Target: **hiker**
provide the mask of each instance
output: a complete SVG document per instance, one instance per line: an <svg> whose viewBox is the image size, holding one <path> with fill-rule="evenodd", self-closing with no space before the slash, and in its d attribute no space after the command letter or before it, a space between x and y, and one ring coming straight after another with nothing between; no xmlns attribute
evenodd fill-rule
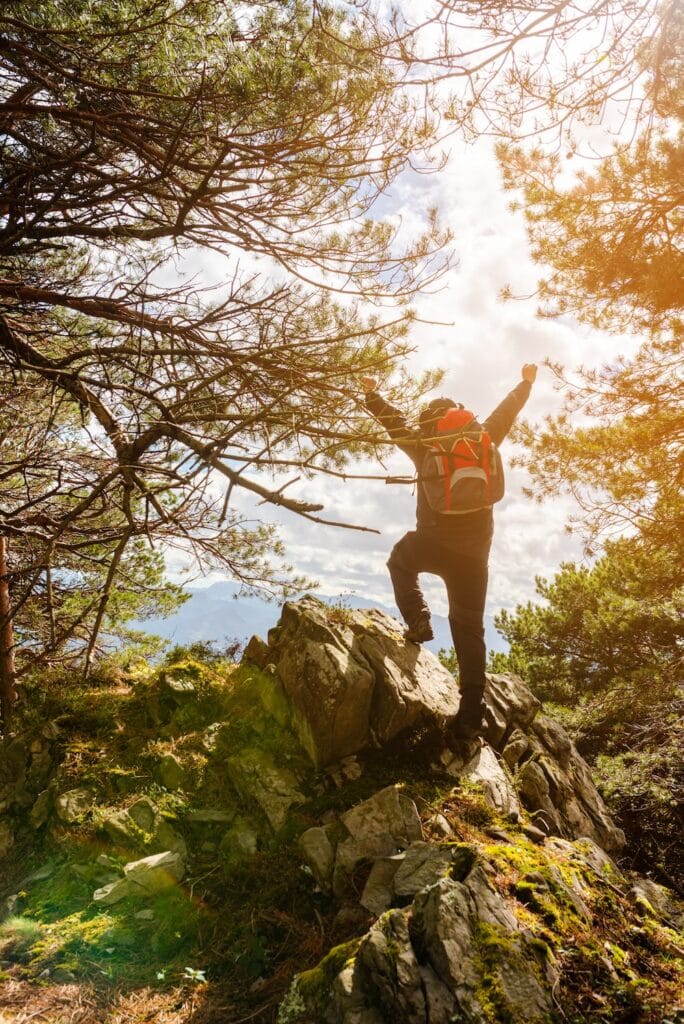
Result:
<svg viewBox="0 0 684 1024"><path fill-rule="evenodd" d="M360 377L367 409L412 460L417 470L417 492L416 529L405 534L392 550L388 564L397 606L408 627L404 634L406 640L418 644L433 639L429 609L419 585L418 574L424 572L441 576L446 586L449 605L449 622L459 668L461 698L458 713L447 727L447 738L458 742L475 740L483 730L486 651L484 636L484 612L488 575L488 558L493 532L492 503L503 495L503 472L497 446L505 439L529 395L538 370L535 364L524 364L521 381L481 425L461 404L445 396L432 400L420 413L417 430L410 427L404 415L380 396L374 377Z"/></svg>

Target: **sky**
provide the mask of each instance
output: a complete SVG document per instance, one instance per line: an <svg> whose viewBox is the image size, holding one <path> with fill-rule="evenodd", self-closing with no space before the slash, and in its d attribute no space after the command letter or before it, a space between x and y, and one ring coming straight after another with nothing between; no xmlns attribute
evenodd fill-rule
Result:
<svg viewBox="0 0 684 1024"><path fill-rule="evenodd" d="M469 144L453 141L447 166L435 175L403 174L383 201L383 214L400 219L404 236L422 231L427 210L434 205L454 233L455 266L440 280L438 291L420 295L414 304L419 320L410 332L415 351L408 359L408 369L444 368L446 377L436 393L451 395L484 418L520 380L523 363L539 363L539 374L522 416L536 423L559 411L562 401L551 372L540 364L547 357L570 368L606 363L634 347L634 340L600 333L568 318L539 320L534 298L502 301L500 291L509 285L515 295L531 295L544 269L531 262L523 214L509 210L512 195L504 193L491 139ZM385 564L392 546L414 525L415 498L408 486L322 477L293 487L287 494L325 503L325 517L381 529L379 535L313 524L291 513L261 505L256 511L262 520L277 523L293 570L318 580L321 593L357 595L392 604L392 591ZM540 505L522 495L526 472L507 467L507 496L495 507L495 535L490 561L488 615L535 597L535 575L551 576L563 560L582 558L581 543L564 530L575 505L563 495ZM441 580L423 576L425 592L435 613L446 614L446 600ZM389 473L410 474L410 462L397 450L385 463ZM255 514L250 497L243 491L236 503L242 511ZM501 449L505 466L516 448L506 439ZM359 472L380 472L377 462L356 465ZM168 567L177 579L182 561L173 555ZM223 578L215 573L203 579L193 578L193 587Z"/></svg>

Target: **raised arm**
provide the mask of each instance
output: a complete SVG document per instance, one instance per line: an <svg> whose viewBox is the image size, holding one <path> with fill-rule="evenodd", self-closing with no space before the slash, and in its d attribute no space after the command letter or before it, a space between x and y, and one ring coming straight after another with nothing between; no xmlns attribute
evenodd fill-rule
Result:
<svg viewBox="0 0 684 1024"><path fill-rule="evenodd" d="M364 406L383 427L391 438L397 442L399 447L414 461L417 453L416 434L409 426L405 416L402 412L391 405L377 392L377 382L375 378L361 377L360 381L364 391Z"/></svg>
<svg viewBox="0 0 684 1024"><path fill-rule="evenodd" d="M509 432L518 414L522 409L530 394L532 385L536 377L537 369L536 364L525 364L522 369L522 380L506 397L487 418L483 425L496 445L500 444Z"/></svg>

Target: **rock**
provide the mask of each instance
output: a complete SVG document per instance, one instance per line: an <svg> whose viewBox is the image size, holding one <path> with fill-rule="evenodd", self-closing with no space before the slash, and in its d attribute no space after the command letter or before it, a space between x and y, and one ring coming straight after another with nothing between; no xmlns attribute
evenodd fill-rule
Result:
<svg viewBox="0 0 684 1024"><path fill-rule="evenodd" d="M273 755L266 751L255 748L241 751L239 755L228 759L226 763L229 778L240 796L246 803L256 803L265 815L274 831L278 830L285 824L291 806L305 802L305 798L299 789L299 780L295 774L285 766L277 764Z"/></svg>
<svg viewBox="0 0 684 1024"><path fill-rule="evenodd" d="M202 738L202 746L207 753L212 753L216 748L220 736L224 726L223 722L213 722L203 731Z"/></svg>
<svg viewBox="0 0 684 1024"><path fill-rule="evenodd" d="M456 713L459 696L452 675L428 652L418 646L404 643L401 624L380 611L348 611L342 621L336 621L328 606L310 596L284 605L279 627L269 632L268 654L292 706L292 722L302 744L317 767L337 762L367 747L387 742L405 730Z"/></svg>
<svg viewBox="0 0 684 1024"><path fill-rule="evenodd" d="M185 860L187 856L187 848L183 838L160 813L155 804L148 797L142 797L134 802L129 808L118 812L104 820L102 827L112 840L117 844L142 850L148 849L155 853L167 850L177 853Z"/></svg>
<svg viewBox="0 0 684 1024"><path fill-rule="evenodd" d="M511 821L517 821L520 816L520 807L515 789L505 770L488 744L483 744L464 768L457 760L455 769L451 764L446 770L451 774L467 778L471 781L479 784L489 805Z"/></svg>
<svg viewBox="0 0 684 1024"><path fill-rule="evenodd" d="M332 951L317 970L296 980L284 1005L288 1011L277 1019L285 1024L315 1020L338 1022L367 1021L396 1021L405 1024L451 1024L454 1020L480 1024L493 1019L544 1024L556 1017L552 992L559 978L549 962L540 967L537 944L527 929L520 926L505 898L490 883L486 866L469 847L459 859L457 877L441 877L416 894L411 907L385 911L359 943L354 956L348 948L335 962ZM496 992L495 1017L490 996L493 985ZM408 862L406 853L396 874ZM422 853L422 844L415 846L416 854Z"/></svg>
<svg viewBox="0 0 684 1024"><path fill-rule="evenodd" d="M377 995L377 1002L384 1010L391 1009L391 1019L399 1021L427 1021L427 1013L419 963L409 937L409 928L406 914L400 911L388 911L370 930L360 945L357 957L358 970L367 976L369 984Z"/></svg>
<svg viewBox="0 0 684 1024"><path fill-rule="evenodd" d="M55 967L49 975L49 979L55 984L62 985L72 985L77 984L78 979L72 971L61 967Z"/></svg>
<svg viewBox="0 0 684 1024"><path fill-rule="evenodd" d="M158 814L158 810L155 804L147 797L141 797L128 807L127 813L129 818L140 831L144 833L152 834L156 825Z"/></svg>
<svg viewBox="0 0 684 1024"><path fill-rule="evenodd" d="M71 824L77 821L90 811L95 802L95 795L87 788L77 788L57 795L54 800L54 809L59 820L66 824Z"/></svg>
<svg viewBox="0 0 684 1024"><path fill-rule="evenodd" d="M630 892L637 905L645 914L659 918L679 933L684 933L684 905L677 899L672 891L650 879L642 877L635 880L632 884Z"/></svg>
<svg viewBox="0 0 684 1024"><path fill-rule="evenodd" d="M311 598L295 603L286 603L283 608L278 644L271 651L271 657L293 708L293 724L301 743L315 765L326 765L358 751L371 744L370 712L374 686L374 676L369 666L358 650L353 650L353 635L343 628L336 629L327 624L325 606Z"/></svg>
<svg viewBox="0 0 684 1024"><path fill-rule="evenodd" d="M562 835L562 827L553 802L551 798L549 780L542 767L536 760L530 760L525 762L518 776L518 792L524 805L529 811L542 812L544 820L549 830Z"/></svg>
<svg viewBox="0 0 684 1024"><path fill-rule="evenodd" d="M118 872L122 870L117 860L114 858L106 854L99 854L95 861L98 866L105 868L111 871Z"/></svg>
<svg viewBox="0 0 684 1024"><path fill-rule="evenodd" d="M544 831L533 825L528 823L523 823L522 830L525 836L533 842L539 844L544 843L547 837L547 833Z"/></svg>
<svg viewBox="0 0 684 1024"><path fill-rule="evenodd" d="M516 727L510 735L502 751L502 755L504 760L510 769L513 770L520 760L523 755L527 752L530 746L530 741L526 734Z"/></svg>
<svg viewBox="0 0 684 1024"><path fill-rule="evenodd" d="M0 905L0 920L4 920L8 917L12 917L20 914L23 902L23 896L19 893L7 895Z"/></svg>
<svg viewBox="0 0 684 1024"><path fill-rule="evenodd" d="M184 861L178 854L170 851L164 851L126 864L124 868L124 880L130 885L133 895L138 889L142 895L152 895L174 886L183 878L185 871Z"/></svg>
<svg viewBox="0 0 684 1024"><path fill-rule="evenodd" d="M135 919L143 921L150 921L154 920L155 916L154 911L150 908L146 908L139 911L134 914Z"/></svg>
<svg viewBox="0 0 684 1024"><path fill-rule="evenodd" d="M345 888L350 877L359 863L393 855L408 847L413 842L423 838L421 822L414 802L403 794L398 786L388 786L341 816L340 821L347 835L339 842L336 849L333 877L333 891L339 895Z"/></svg>
<svg viewBox="0 0 684 1024"><path fill-rule="evenodd" d="M589 768L561 726L544 716L539 716L534 723L529 744L535 755L523 764L518 773L519 794L525 807L535 814L535 824L543 822L549 833L570 839L588 836L609 852L618 852L624 847L625 834L614 825L603 801L595 787Z"/></svg>
<svg viewBox="0 0 684 1024"><path fill-rule="evenodd" d="M407 854L403 852L387 857L379 858L374 862L360 898L360 905L378 917L392 906L395 895L393 882L398 870Z"/></svg>
<svg viewBox="0 0 684 1024"><path fill-rule="evenodd" d="M49 818L52 808L52 795L49 789L44 789L39 794L31 809L30 816L30 821L33 828L37 830L43 826Z"/></svg>
<svg viewBox="0 0 684 1024"><path fill-rule="evenodd" d="M428 824L433 833L444 838L450 838L453 834L453 829L446 817L442 813L437 813L429 819Z"/></svg>
<svg viewBox="0 0 684 1024"><path fill-rule="evenodd" d="M445 876L451 867L454 850L453 845L440 845L423 842L414 842L406 850L393 880L393 892L396 897L413 896L421 890L429 887Z"/></svg>
<svg viewBox="0 0 684 1024"><path fill-rule="evenodd" d="M294 730L313 763L326 769L334 784L341 789L358 774L360 766L353 756L367 747L386 745L411 732L438 738L458 707L459 695L450 673L424 648L404 642L400 623L379 610L345 610L343 614L310 596L284 605L279 625L268 633L268 643L253 641L253 662L269 669L268 680L262 671L257 679L274 706L267 712L285 728ZM519 676L489 673L486 680L487 729L480 752L464 750L449 763L447 751L440 764L456 775L469 774L482 788L492 808L516 822L520 813L520 801L546 833L571 838L588 835L613 853L621 848L625 838L612 822L585 763L561 726L540 712L540 703ZM242 796L256 801L277 829L295 798L286 792L295 782L270 783L259 792L258 781L248 782L240 754L230 765ZM275 807L270 807L265 788L275 795ZM516 767L515 780L506 772Z"/></svg>
<svg viewBox="0 0 684 1024"><path fill-rule="evenodd" d="M408 644L403 640L403 626L386 614L375 609L358 614L361 621L352 625L360 650L373 670L375 681L371 723L372 733L383 746L396 736L418 725L440 724L458 711L459 696L453 677L430 652L418 645Z"/></svg>
<svg viewBox="0 0 684 1024"><path fill-rule="evenodd" d="M326 890L331 885L335 850L328 834L330 828L322 827L314 827L307 830L299 837L298 844L306 863L312 872L320 887Z"/></svg>
<svg viewBox="0 0 684 1024"><path fill-rule="evenodd" d="M163 757L156 769L155 775L161 786L171 791L184 789L186 782L186 772L179 760L173 754L168 754Z"/></svg>
<svg viewBox="0 0 684 1024"><path fill-rule="evenodd" d="M486 674L485 699L489 713L496 725L493 730L489 728L485 734L486 738L493 746L497 746L506 733L511 734L516 728L524 732L528 729L541 707L541 703L519 677L512 674L501 675L497 674Z"/></svg>
<svg viewBox="0 0 684 1024"><path fill-rule="evenodd" d="M248 661L255 665L260 669L264 669L271 659L268 645L262 638L257 635L253 635L247 644L244 650L243 655L244 660Z"/></svg>
<svg viewBox="0 0 684 1024"><path fill-rule="evenodd" d="M92 899L96 903L102 906L110 906L132 895L132 889L125 878L121 878L100 887L94 891Z"/></svg>
<svg viewBox="0 0 684 1024"><path fill-rule="evenodd" d="M251 856L256 853L258 845L258 835L250 823L242 818L236 818L231 829L225 833L219 847L219 852L223 859L229 861Z"/></svg>
<svg viewBox="0 0 684 1024"><path fill-rule="evenodd" d="M48 861L20 880L18 886L19 890L25 889L37 882L46 880L54 875L55 871L55 865L52 861Z"/></svg>

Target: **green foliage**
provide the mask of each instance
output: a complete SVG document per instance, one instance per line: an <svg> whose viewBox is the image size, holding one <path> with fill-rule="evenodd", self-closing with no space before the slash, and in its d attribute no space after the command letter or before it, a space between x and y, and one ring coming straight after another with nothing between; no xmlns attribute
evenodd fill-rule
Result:
<svg viewBox="0 0 684 1024"><path fill-rule="evenodd" d="M23 668L37 657L92 660L125 630L125 621L170 611L183 599L178 588L160 586L164 552L177 545L205 569L222 568L248 587L261 582L276 594L301 589L305 581L292 576L273 528L233 509L229 496L236 487L265 502L317 519L321 506L269 482L262 470L314 472L342 466L351 453L375 450L371 427L358 413L358 374L372 372L386 378L408 349L405 338L412 315L404 303L449 262L440 253L449 236L428 213L424 233L402 249L387 218L370 214L374 202L418 153L428 166L435 128L418 99L406 93L383 55L388 29L373 13L290 0L234 6L221 0L127 0L111 10L103 3L18 2L0 11L2 101L10 111L0 161L5 190L0 244L0 386L13 396L1 412L3 533L11 538L11 588ZM397 299L397 309L383 318L331 295L340 282L349 295ZM217 288L198 284L193 276L204 259L219 271ZM406 380L408 396L420 394L424 383Z"/></svg>
<svg viewBox="0 0 684 1024"><path fill-rule="evenodd" d="M42 932L41 924L27 917L21 916L9 916L0 925L0 945L4 956L14 959L23 959L29 950L40 937Z"/></svg>
<svg viewBox="0 0 684 1024"><path fill-rule="evenodd" d="M682 658L684 594L680 537L674 537L669 548L654 546L646 536L607 543L605 553L591 566L564 565L552 581L537 580L537 591L545 603L520 605L512 613L502 611L494 621L511 646L508 652L490 655L490 667L495 671L519 673L542 700L553 702L553 714L562 718L584 754L592 761L598 783L629 837L629 854L645 869L660 865L665 877L680 875L684 851L681 839L684 816L684 776L681 765L682 731L680 666Z"/></svg>
<svg viewBox="0 0 684 1024"><path fill-rule="evenodd" d="M541 699L566 703L629 683L635 691L643 687L647 703L652 704L657 692L664 700L672 691L683 640L684 580L681 540L675 536L668 548L654 547L644 539L626 538L606 544L605 553L591 565L564 564L551 582L537 578L536 590L543 603L518 605L514 612L501 611L494 621L510 646L509 653L492 653L489 665L496 671L515 671L522 675ZM634 708L637 720L644 707Z"/></svg>
<svg viewBox="0 0 684 1024"><path fill-rule="evenodd" d="M497 626L510 643L510 652L490 657L491 668L521 673L540 697L554 702L586 755L592 760L606 794L629 836L628 855L644 869L656 867L665 881L675 875L681 883L684 778L681 769L681 679L684 564L682 470L683 423L681 375L684 253L682 203L684 76L681 41L684 22L681 5L665 3L660 29L636 54L646 78L643 107L649 116L648 127L567 184L560 152L499 146L506 186L521 193L534 257L547 268L539 289L543 315L573 314L594 327L640 334L643 343L633 358L568 375L559 365L552 367L566 394L564 410L541 425L523 424L517 433L535 486L529 491L542 503L563 490L576 497L579 508L571 526L583 532L588 555L599 556L588 566L565 563L552 581L536 581L541 600L498 615Z"/></svg>

